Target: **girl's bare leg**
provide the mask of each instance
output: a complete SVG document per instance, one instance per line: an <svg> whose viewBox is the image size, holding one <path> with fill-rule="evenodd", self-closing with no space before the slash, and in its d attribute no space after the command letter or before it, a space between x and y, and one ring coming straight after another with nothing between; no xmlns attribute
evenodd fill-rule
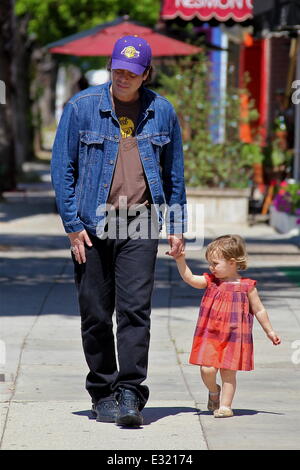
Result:
<svg viewBox="0 0 300 470"><path fill-rule="evenodd" d="M222 381L222 390L220 402L220 407L223 406L231 408L232 403L236 389L236 373L237 371L226 369L220 369L220 373Z"/></svg>
<svg viewBox="0 0 300 470"><path fill-rule="evenodd" d="M218 389L216 381L216 377L218 370L217 368L213 367L201 366L200 368L202 380L212 395L211 396L212 400L214 400L214 398L213 394L217 394L219 390ZM217 396L216 395L215 400L217 400Z"/></svg>

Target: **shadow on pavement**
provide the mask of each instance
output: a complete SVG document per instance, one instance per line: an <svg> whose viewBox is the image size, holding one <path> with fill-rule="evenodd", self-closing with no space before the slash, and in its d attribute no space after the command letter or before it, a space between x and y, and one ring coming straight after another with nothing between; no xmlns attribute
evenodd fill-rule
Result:
<svg viewBox="0 0 300 470"><path fill-rule="evenodd" d="M0 234L0 251L8 251L13 252L24 251L24 255L26 254L26 250L31 251L39 251L43 252L45 250L61 250L69 248L70 244L67 236L63 234L61 235L24 234ZM45 253L46 260L47 258Z"/></svg>
<svg viewBox="0 0 300 470"><path fill-rule="evenodd" d="M29 217L45 214L57 214L56 204L54 198L50 196L42 197L37 196L33 197L28 196L24 192L24 201L20 202L12 202L6 203L0 202L0 222L8 222L15 221ZM30 226L30 219L27 224Z"/></svg>
<svg viewBox="0 0 300 470"><path fill-rule="evenodd" d="M49 289L53 289L50 299L43 307L41 314L72 315L77 315L76 296L76 290L74 280L72 260L64 257L34 258L28 257L14 258L2 257L0 252L0 288L2 295L0 315L7 316L24 316L33 314L33 310L28 308L20 309L20 305L26 306L30 299L43 300L41 296L45 296ZM155 309L168 308L172 301L172 308L192 307L198 309L204 291L195 289L185 284L180 278L175 266L169 264L169 260L160 259L157 265L155 285L153 296L153 315L155 315ZM246 276L257 280L257 287L261 295L262 301L267 301L276 304L283 304L284 299L300 298L300 291L296 283L292 284L291 279L284 273L290 271L290 267L281 266L280 268L266 267L262 270L258 268L248 269ZM208 271L202 263L194 262L189 264L195 273L202 273ZM180 317L179 312L174 312L175 315ZM181 321L187 321L183 316ZM171 280L167 279L169 273Z"/></svg>
<svg viewBox="0 0 300 470"><path fill-rule="evenodd" d="M174 416L183 413L196 413L197 409L196 408L186 407L148 407L144 409L142 413L144 417L144 424L147 425L169 416Z"/></svg>
<svg viewBox="0 0 300 470"><path fill-rule="evenodd" d="M42 301L41 295L46 295L47 289L53 288L56 301L48 302L43 306L41 314L77 315L76 294L71 256L60 250L69 250L70 245L67 237L64 233L57 235L44 235L14 234L2 233L0 237L0 288L2 293L1 312L2 316L21 316L32 315L33 310L28 308L20 309L20 305L26 306L30 297ZM249 277L257 280L257 286L263 301L282 304L285 298L291 298L300 297L300 290L295 290L299 284L299 269L284 263L280 256L280 245L285 244L284 255L288 259L297 254L293 245L288 246L290 241L284 240L277 240L273 239L267 240L253 239L249 241L250 263L249 269L242 273L242 277ZM177 270L175 261L166 255L159 258L156 265L155 286L153 297L153 309L163 308L168 309L172 300L172 308L193 307L198 310L203 292L186 285L182 280ZM277 263L270 266L251 266L251 259L252 249L257 252L261 243L269 245L275 243L275 248L272 254L274 264L274 256ZM199 259L189 259L187 254L188 263L192 271L196 274L201 274L209 270L199 247ZM167 244L167 240L161 240L162 252ZM56 256L55 250L59 251L61 255ZM268 245L263 248L268 251ZM267 253L262 252L262 257ZM206 244L211 240L207 239Z"/></svg>
<svg viewBox="0 0 300 470"><path fill-rule="evenodd" d="M146 407L142 412L143 417L144 421L143 425L148 425L154 422L158 421L162 419L170 416L174 416L183 413L192 413L197 414L197 409L189 407ZM90 419L95 419L95 417L90 410L81 410L83 411L72 412L72 414L79 416L86 416Z"/></svg>

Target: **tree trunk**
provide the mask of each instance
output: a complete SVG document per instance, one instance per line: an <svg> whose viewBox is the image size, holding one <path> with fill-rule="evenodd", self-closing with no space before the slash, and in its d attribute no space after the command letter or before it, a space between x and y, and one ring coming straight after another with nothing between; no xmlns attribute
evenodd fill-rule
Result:
<svg viewBox="0 0 300 470"><path fill-rule="evenodd" d="M18 176L22 171L22 164L33 157L33 129L31 115L30 86L30 64L32 44L27 35L28 15L21 17L16 17L14 13L14 0L1 0L0 5L0 79L5 85L6 104L0 104L0 191L16 188Z"/></svg>
<svg viewBox="0 0 300 470"><path fill-rule="evenodd" d="M55 100L56 92L55 94L57 76L58 70L58 63L53 58L53 56L49 54L44 55L43 62L41 68L41 72L43 75L43 95L40 101L40 105L42 121L43 125L48 126L55 122Z"/></svg>
<svg viewBox="0 0 300 470"><path fill-rule="evenodd" d="M56 124L55 117L56 84L58 69L58 64L49 53L45 53L45 49L41 48L35 50L32 56L32 60L34 67L34 79L32 83L32 95L34 103L32 108L33 112L35 139L35 152L36 154L43 150L49 150L43 140L43 136L42 129Z"/></svg>
<svg viewBox="0 0 300 470"><path fill-rule="evenodd" d="M32 103L30 96L30 82L31 72L30 65L31 61L32 43L27 34L27 28L29 19L29 15L25 15L21 17L14 16L14 48L12 73L14 82L16 87L16 98L14 104L14 128L17 138L15 141L15 147L17 167L21 168L23 163L34 158L33 141L34 134L31 111Z"/></svg>
<svg viewBox="0 0 300 470"><path fill-rule="evenodd" d="M6 190L15 188L16 184L16 165L14 148L13 125L12 113L13 105L13 95L14 93L11 74L12 67L13 31L12 23L13 9L13 0L1 0L0 5L0 76L1 84L0 111L0 193Z"/></svg>

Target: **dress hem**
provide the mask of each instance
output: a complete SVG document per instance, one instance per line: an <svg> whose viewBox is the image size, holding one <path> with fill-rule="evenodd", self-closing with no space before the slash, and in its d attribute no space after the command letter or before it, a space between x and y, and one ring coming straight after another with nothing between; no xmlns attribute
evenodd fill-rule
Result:
<svg viewBox="0 0 300 470"><path fill-rule="evenodd" d="M218 369L223 369L239 371L250 371L254 370L254 367L250 368L235 368L218 365L220 366L218 366L214 364L210 364L198 363L189 361L189 364L194 365L202 366L207 367L214 367Z"/></svg>

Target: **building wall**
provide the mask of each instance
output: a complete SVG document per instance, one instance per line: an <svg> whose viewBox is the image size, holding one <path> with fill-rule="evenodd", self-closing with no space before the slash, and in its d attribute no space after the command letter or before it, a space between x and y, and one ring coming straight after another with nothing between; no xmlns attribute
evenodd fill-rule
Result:
<svg viewBox="0 0 300 470"><path fill-rule="evenodd" d="M291 39L283 37L278 38L274 37L270 39L270 67L269 90L269 102L270 102L268 118L268 135L271 136L272 132L272 128L275 116L276 110L278 106L276 102L276 91L280 90L286 90L287 84L289 66L291 62L289 57L290 51Z"/></svg>

